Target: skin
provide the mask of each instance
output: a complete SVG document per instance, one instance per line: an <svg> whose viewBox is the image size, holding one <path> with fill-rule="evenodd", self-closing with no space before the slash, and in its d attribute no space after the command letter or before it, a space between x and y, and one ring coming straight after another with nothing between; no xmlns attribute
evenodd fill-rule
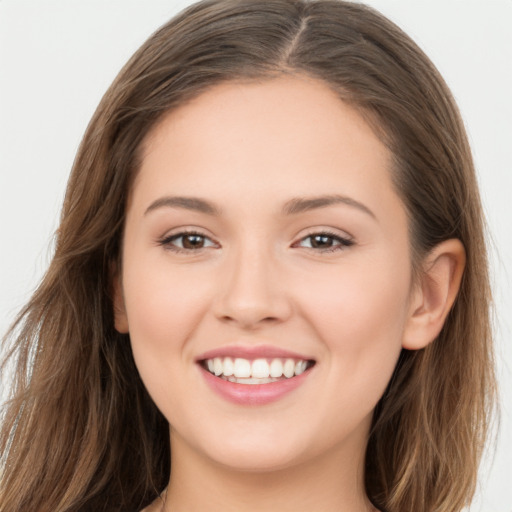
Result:
<svg viewBox="0 0 512 512"><path fill-rule="evenodd" d="M217 86L164 117L145 142L142 165L131 194L125 226L122 269L115 279L116 329L129 333L136 363L146 388L171 425L172 473L165 502L159 500L146 510L199 511L365 511L372 509L363 487L364 454L373 410L386 388L402 348L420 349L435 338L454 299L464 264L463 250L457 241L447 241L428 256L430 278L418 283L412 282L407 213L390 180L390 153L355 109L342 102L324 83L296 75L255 83L230 83ZM256 346L265 344L306 354L317 363L302 385L276 402L256 406L233 404L213 392L206 384L195 359L207 350L233 345ZM337 194L346 200L294 213L283 213L283 207L295 198L315 198ZM217 215L164 203L167 196L205 199L220 211ZM186 230L197 231L199 248L172 250L191 239L170 238ZM313 246L311 235L327 232L324 245Z"/></svg>

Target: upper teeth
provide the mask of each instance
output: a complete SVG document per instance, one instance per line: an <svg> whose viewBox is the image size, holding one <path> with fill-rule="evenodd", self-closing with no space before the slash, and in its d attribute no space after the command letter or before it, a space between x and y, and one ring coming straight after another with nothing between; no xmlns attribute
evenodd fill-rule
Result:
<svg viewBox="0 0 512 512"><path fill-rule="evenodd" d="M289 379L295 375L299 375L304 372L307 367L307 361L303 360L285 359L259 359L251 360L240 358L233 359L229 357L223 358L215 358L206 360L206 364L209 371L217 376L233 376L237 378L259 378L263 379L271 377L276 378L284 376Z"/></svg>

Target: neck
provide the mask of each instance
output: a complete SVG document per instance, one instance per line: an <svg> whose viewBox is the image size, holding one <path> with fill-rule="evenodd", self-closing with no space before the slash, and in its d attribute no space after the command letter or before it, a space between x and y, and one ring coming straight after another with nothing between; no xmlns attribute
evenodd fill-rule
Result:
<svg viewBox="0 0 512 512"><path fill-rule="evenodd" d="M206 510L221 510L225 512L254 512L259 511L306 512L367 512L375 510L367 499L364 487L364 450L355 451L344 447L337 447L328 453L298 465L270 471L239 471L221 465L202 456L176 436L171 436L172 471L164 506L162 510L166 512L202 512Z"/></svg>

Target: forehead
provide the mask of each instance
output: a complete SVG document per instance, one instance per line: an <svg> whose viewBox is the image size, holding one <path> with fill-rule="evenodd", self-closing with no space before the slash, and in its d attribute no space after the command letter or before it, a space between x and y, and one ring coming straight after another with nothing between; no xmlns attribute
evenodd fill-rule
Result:
<svg viewBox="0 0 512 512"><path fill-rule="evenodd" d="M296 139L299 128L312 128L318 138L329 138L333 128L341 129L339 122L348 123L366 132L373 138L382 138L381 128L369 113L361 114L362 109L357 109L341 99L341 95L325 82L305 75L294 74L258 80L245 80L225 82L215 85L165 114L150 132L144 141L142 155L147 156L162 137L168 136L173 131L193 129L194 135L207 134L207 130L213 129L216 141L220 142L222 133L227 133L228 125L218 126L219 120L235 122L246 130L249 126L257 128L264 124L262 143L270 144L272 134L278 134L281 143L286 133L281 130L283 124L294 125L295 129L292 137ZM312 133L307 133L304 129L304 135L311 137ZM345 139L350 143L345 132Z"/></svg>
<svg viewBox="0 0 512 512"><path fill-rule="evenodd" d="M142 154L142 164L133 191L139 197L153 194L212 195L225 202L231 197L260 199L277 198L284 201L291 196L318 195L329 193L339 193L357 196L362 200L372 200L383 195L383 185L390 190L390 153L371 127L357 110L341 100L331 88L321 81L301 76L288 76L259 82L230 82L215 86L163 117L146 139Z"/></svg>

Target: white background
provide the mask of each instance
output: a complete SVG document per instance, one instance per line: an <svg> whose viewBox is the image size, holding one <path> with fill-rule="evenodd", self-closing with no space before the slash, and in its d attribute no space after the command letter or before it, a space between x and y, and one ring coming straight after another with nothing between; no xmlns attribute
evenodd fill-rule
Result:
<svg viewBox="0 0 512 512"><path fill-rule="evenodd" d="M52 235L56 227L66 181L78 145L89 119L104 92L126 60L153 31L190 1L171 0L0 0L0 332L4 333L20 307L25 303L48 264L52 250ZM392 19L414 38L436 64L452 89L461 109L472 144L493 244L491 250L495 296L498 370L501 390L501 426L492 464L488 461L484 464L476 501L470 511L512 512L510 465L512 461L512 358L511 331L512 297L510 271L512 267L512 150L512 0L370 0L370 4Z"/></svg>

